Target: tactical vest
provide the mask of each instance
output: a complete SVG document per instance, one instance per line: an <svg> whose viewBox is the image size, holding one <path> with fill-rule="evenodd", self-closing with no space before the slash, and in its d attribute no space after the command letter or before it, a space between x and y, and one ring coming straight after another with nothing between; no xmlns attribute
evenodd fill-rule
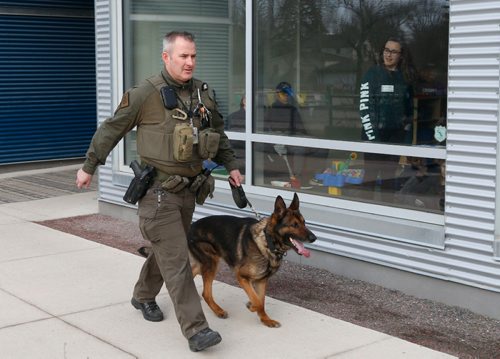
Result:
<svg viewBox="0 0 500 359"><path fill-rule="evenodd" d="M202 169L202 162L205 158L201 157L198 152L198 144L194 144L191 158L181 163L174 158L173 148L174 140L173 134L177 124L190 124L189 116L185 121L172 116L179 113L175 110L169 110L164 107L159 91L166 84L161 75L157 75L145 80L157 90L145 103L140 114L141 118L140 123L137 128L137 150L142 162L154 166L157 171L159 180L163 180L172 175L179 175L187 177L193 177L200 173ZM192 104L191 108L195 109L198 104L198 99L197 90L199 89L202 102L211 112L216 111L215 103L209 95L207 87L203 92L201 81L193 79L193 93L190 94ZM193 116L193 125L199 129L201 125L201 121L199 116Z"/></svg>

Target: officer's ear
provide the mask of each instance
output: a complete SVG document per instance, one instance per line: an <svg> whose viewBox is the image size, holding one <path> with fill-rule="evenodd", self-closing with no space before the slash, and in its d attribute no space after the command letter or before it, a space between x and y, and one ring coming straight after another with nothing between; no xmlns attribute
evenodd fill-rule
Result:
<svg viewBox="0 0 500 359"><path fill-rule="evenodd" d="M162 59L165 64L167 64L168 60L169 62L169 57L170 57L168 53L165 51L163 51L162 54Z"/></svg>

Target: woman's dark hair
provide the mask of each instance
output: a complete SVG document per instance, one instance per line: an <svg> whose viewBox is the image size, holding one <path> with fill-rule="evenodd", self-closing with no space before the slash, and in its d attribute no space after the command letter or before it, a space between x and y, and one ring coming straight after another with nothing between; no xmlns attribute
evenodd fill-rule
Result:
<svg viewBox="0 0 500 359"><path fill-rule="evenodd" d="M417 78L417 74L413 62L411 54L405 42L398 38L394 37L389 37L383 44L380 50L379 55L379 62L383 67L384 61L383 55L386 43L390 41L400 44L401 49L400 60L398 64L398 68L402 73L405 80L409 83L414 83Z"/></svg>

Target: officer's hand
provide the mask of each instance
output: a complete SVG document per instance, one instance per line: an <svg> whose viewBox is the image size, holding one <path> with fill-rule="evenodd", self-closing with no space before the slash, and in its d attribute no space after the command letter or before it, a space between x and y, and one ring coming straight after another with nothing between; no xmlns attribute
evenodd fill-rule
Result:
<svg viewBox="0 0 500 359"><path fill-rule="evenodd" d="M78 189L85 188L89 188L90 185L92 180L93 176L83 171L83 169L79 169L76 176L76 185Z"/></svg>
<svg viewBox="0 0 500 359"><path fill-rule="evenodd" d="M230 171L230 176L233 180L235 184L237 187L241 186L242 183L244 179L244 177L243 177L238 169L237 169Z"/></svg>

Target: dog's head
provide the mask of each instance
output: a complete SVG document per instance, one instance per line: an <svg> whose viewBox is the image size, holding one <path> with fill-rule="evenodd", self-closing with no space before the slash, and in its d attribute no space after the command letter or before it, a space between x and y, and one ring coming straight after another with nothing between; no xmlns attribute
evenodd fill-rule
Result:
<svg viewBox="0 0 500 359"><path fill-rule="evenodd" d="M297 254L309 257L311 253L305 248L303 243L313 243L317 238L306 226L304 218L299 210L299 199L296 192L292 201L288 209L281 195L276 198L274 211L271 216L267 227L267 231L272 237L277 250L285 252L293 248Z"/></svg>

